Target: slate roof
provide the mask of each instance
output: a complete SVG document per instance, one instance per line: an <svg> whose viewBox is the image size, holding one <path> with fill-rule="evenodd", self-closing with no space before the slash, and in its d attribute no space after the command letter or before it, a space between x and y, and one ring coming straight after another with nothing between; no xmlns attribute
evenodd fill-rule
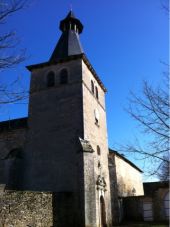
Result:
<svg viewBox="0 0 170 227"><path fill-rule="evenodd" d="M99 77L93 68L87 57L84 52L79 38L79 34L83 31L83 26L81 22L77 19L72 11L70 11L66 17L65 19L60 22L60 29L62 32L62 34L50 58L48 62L27 66L27 69L31 71L34 69L36 69L60 63L70 61L76 59L82 59L96 79L103 90L105 92L107 91Z"/></svg>
<svg viewBox="0 0 170 227"><path fill-rule="evenodd" d="M77 33L73 30L70 30L63 32L57 44L49 61L52 62L56 62L57 60L67 58L69 56L82 54L83 52L83 50L80 41L78 33Z"/></svg>
<svg viewBox="0 0 170 227"><path fill-rule="evenodd" d="M6 131L13 129L27 128L28 127L27 122L28 118L26 117L24 118L15 119L11 120L5 121L0 122L0 133Z"/></svg>
<svg viewBox="0 0 170 227"><path fill-rule="evenodd" d="M82 33L83 30L83 26L79 19L76 18L72 10L71 10L68 14L64 20L60 21L60 27L59 27L62 32L66 31L64 30L68 30L70 29L70 25L72 25L73 30L75 28L75 24L76 25L77 30L79 34Z"/></svg>
<svg viewBox="0 0 170 227"><path fill-rule="evenodd" d="M66 18L75 18L75 15L73 11L71 10L70 10Z"/></svg>
<svg viewBox="0 0 170 227"><path fill-rule="evenodd" d="M138 170L138 171L142 173L144 172L133 163L122 155L116 151L109 148L109 155L113 155L111 154L118 156L119 157L129 164L134 168Z"/></svg>
<svg viewBox="0 0 170 227"><path fill-rule="evenodd" d="M69 56L82 54L83 52L83 50L80 42L79 35L82 31L83 30L83 26L80 21L76 18L75 17L72 11L70 11L66 18L60 22L60 29L62 32L62 34L51 56L49 61L52 62L54 62L60 59L66 58Z"/></svg>

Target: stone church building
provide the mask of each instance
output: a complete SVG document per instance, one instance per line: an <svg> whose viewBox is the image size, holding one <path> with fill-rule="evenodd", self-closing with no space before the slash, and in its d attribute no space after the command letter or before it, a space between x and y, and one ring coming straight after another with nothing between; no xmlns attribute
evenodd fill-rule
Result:
<svg viewBox="0 0 170 227"><path fill-rule="evenodd" d="M109 155L107 135L105 100L106 89L84 52L80 42L79 35L83 30L83 24L78 20L71 11L60 23L61 36L49 60L43 63L27 66L31 74L29 109L28 117L4 122L0 122L0 226L6 226L23 227L27 226L54 227L110 227L121 219L121 202L119 198L127 195L143 195L143 188L141 175L142 171L132 163L116 152L110 151Z"/></svg>

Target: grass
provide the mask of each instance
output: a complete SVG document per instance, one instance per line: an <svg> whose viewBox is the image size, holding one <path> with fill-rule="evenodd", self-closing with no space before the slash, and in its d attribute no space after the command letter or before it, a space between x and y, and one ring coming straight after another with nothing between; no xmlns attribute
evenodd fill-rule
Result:
<svg viewBox="0 0 170 227"><path fill-rule="evenodd" d="M158 224L159 225L151 224L126 224L128 225L124 225L116 226L117 227L169 227L169 225L167 224L160 225Z"/></svg>
<svg viewBox="0 0 170 227"><path fill-rule="evenodd" d="M167 223L148 223L144 222L146 223L124 223L118 226L114 226L117 227L169 227L169 224Z"/></svg>

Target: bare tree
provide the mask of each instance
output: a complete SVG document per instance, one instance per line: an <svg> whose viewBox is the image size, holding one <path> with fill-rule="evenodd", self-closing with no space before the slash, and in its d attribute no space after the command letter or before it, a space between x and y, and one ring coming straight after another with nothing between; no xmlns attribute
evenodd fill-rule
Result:
<svg viewBox="0 0 170 227"><path fill-rule="evenodd" d="M169 88L169 65L164 62L160 62L165 66L168 68L168 70L162 74L164 74L164 78L163 85L158 87L157 89L152 87L147 81L143 81L142 97L139 96L132 92L131 91L129 102L129 106L126 110L135 121L138 122L142 129L142 133L146 134L147 140L144 145L139 139L135 138L135 143L129 143L119 147L118 149L124 152L129 152L135 154L136 158L141 160L147 161L146 168L147 166L147 172L150 175L156 175L159 179L164 180L169 180L169 167L170 169L169 160L170 152L169 148L170 130L170 111ZM165 13L169 15L169 0L160 0L161 7Z"/></svg>
<svg viewBox="0 0 170 227"><path fill-rule="evenodd" d="M161 3L162 8L166 14L167 13L169 16L169 0L162 0Z"/></svg>
<svg viewBox="0 0 170 227"><path fill-rule="evenodd" d="M129 106L127 109L127 111L134 120L138 122L142 130L142 133L146 134L147 138L147 142L145 145L141 145L140 141L138 140L134 143L125 145L121 148L123 151L127 151L136 154L139 159L147 160L150 164L151 169L149 169L149 173L152 174L166 178L168 178L169 172L168 167L169 169L169 137L170 139L169 131L170 127L169 122L169 107L168 82L168 77L166 74L165 80L162 87L160 86L156 89L151 86L148 82L144 81L143 84L142 97L140 97L132 92L131 91L129 102ZM161 175L164 174L164 176Z"/></svg>
<svg viewBox="0 0 170 227"><path fill-rule="evenodd" d="M161 181L166 181L170 180L169 171L170 173L170 167L168 159L169 161L169 153L168 156L166 156L163 158L167 160L167 162L163 161L161 162L160 169L158 172L158 176Z"/></svg>
<svg viewBox="0 0 170 227"><path fill-rule="evenodd" d="M14 31L7 31L3 33L0 33L0 72L2 73L3 71L13 67L15 67L20 63L25 60L25 51L21 50L17 50L17 46L19 42ZM16 84L18 84L20 79L18 77L18 79L7 84L7 83L3 84L1 80L0 87L0 104L3 104L14 103L23 99L27 96L24 90L22 88L18 91L16 91ZM28 2L29 1L23 0L0 0L0 27L3 29L9 18L10 17L27 6Z"/></svg>

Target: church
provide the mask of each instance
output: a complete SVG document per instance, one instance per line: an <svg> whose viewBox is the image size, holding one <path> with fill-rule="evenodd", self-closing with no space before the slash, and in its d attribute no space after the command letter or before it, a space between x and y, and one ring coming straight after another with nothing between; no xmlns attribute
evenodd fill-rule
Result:
<svg viewBox="0 0 170 227"><path fill-rule="evenodd" d="M75 17L71 10L60 23L61 36L51 56L47 62L27 66L31 76L28 117L0 122L0 225L22 227L28 226L55 227L110 227L121 220L121 201L120 196L143 195L142 172L139 168L117 152L108 149L105 100L106 88L88 59L82 47L79 36L83 31L83 26L80 20Z"/></svg>

